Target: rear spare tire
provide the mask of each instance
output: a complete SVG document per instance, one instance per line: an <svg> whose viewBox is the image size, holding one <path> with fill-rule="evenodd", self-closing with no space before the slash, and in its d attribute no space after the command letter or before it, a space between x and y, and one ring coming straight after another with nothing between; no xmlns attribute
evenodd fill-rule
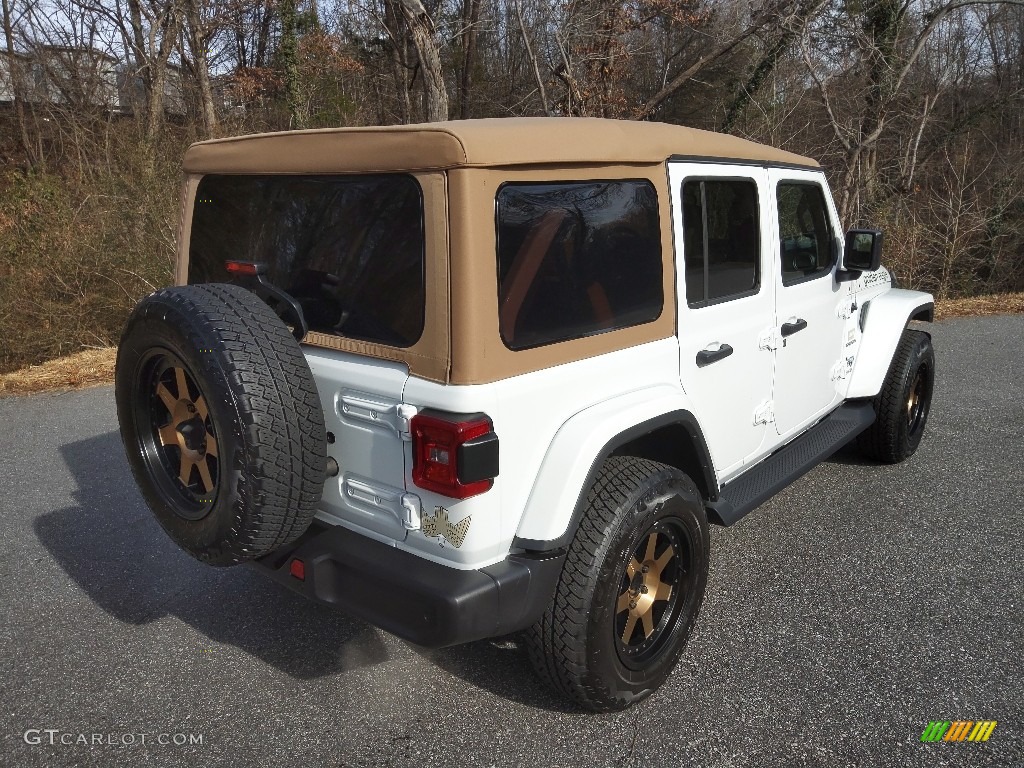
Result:
<svg viewBox="0 0 1024 768"><path fill-rule="evenodd" d="M312 374L298 343L278 316L253 293L231 284L204 284L159 290L141 301L128 319L118 350L114 389L121 432L130 466L145 499L166 532L182 549L211 565L230 565L257 558L297 539L308 528L321 497L325 477L326 443L323 411Z"/></svg>

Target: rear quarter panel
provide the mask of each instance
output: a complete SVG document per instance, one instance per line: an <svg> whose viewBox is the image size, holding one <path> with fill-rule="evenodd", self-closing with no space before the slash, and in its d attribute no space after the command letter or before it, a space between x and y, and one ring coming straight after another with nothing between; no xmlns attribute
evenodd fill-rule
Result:
<svg viewBox="0 0 1024 768"><path fill-rule="evenodd" d="M473 516L464 544L458 549L413 530L399 546L455 567L478 568L507 557L515 537L550 540L565 530L595 455L614 434L651 416L681 408L682 396L678 375L678 346L674 336L616 352L516 376L489 384L444 387L412 376L407 383L403 401L419 408L435 408L456 412L485 412L492 420L500 442L499 474L491 491L463 501L454 500L414 487L411 476L411 445L407 445L407 488L420 496L425 516L443 506L452 524ZM581 421L573 419L579 414L588 414Z"/></svg>

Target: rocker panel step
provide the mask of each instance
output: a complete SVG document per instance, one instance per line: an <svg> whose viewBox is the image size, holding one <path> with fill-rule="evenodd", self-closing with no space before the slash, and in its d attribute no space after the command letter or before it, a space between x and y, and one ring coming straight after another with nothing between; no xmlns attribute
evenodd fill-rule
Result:
<svg viewBox="0 0 1024 768"><path fill-rule="evenodd" d="M719 500L706 503L710 522L725 526L730 526L834 453L871 425L875 419L875 413L870 400L845 403L809 430L765 459L737 478L722 487Z"/></svg>

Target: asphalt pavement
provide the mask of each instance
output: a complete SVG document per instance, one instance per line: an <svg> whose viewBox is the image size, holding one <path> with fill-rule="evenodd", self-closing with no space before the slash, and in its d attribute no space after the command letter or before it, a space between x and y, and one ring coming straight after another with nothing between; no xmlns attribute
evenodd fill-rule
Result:
<svg viewBox="0 0 1024 768"><path fill-rule="evenodd" d="M820 466L731 529L712 529L712 564L705 607L682 661L662 690L628 712L600 716L574 710L537 683L523 652L511 642L482 642L440 651L424 651L330 609L305 601L248 568L214 569L179 552L154 521L131 479L118 434L111 387L0 400L0 765L5 766L664 766L1024 766L1024 536L1021 509L1024 491L1024 316L963 319L934 325L938 387L925 441L914 458L899 467L866 464L850 451ZM987 743L921 743L922 731L933 720L998 720Z"/></svg>

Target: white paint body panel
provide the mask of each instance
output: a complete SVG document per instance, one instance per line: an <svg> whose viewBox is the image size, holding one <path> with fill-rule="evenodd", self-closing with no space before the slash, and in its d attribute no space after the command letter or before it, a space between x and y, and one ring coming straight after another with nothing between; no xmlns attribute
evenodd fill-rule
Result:
<svg viewBox="0 0 1024 768"><path fill-rule="evenodd" d="M844 395L835 385L832 373L844 354L847 329L857 326L854 318L841 316L841 310L850 304L847 286L834 280L838 265L834 263L830 272L811 280L788 285L783 285L781 256L779 245L781 237L777 209L777 186L780 182L795 181L816 184L821 188L827 206L832 237L841 243L843 236L837 213L823 173L796 169L770 169L768 173L772 214L769 222L772 234L772 280L776 287L776 324L780 331L783 324L802 319L808 324L806 328L785 338L775 351L774 406L776 434L784 441L813 424L837 406Z"/></svg>
<svg viewBox="0 0 1024 768"><path fill-rule="evenodd" d="M683 389L692 401L700 420L711 457L719 479L737 472L760 455L769 427L766 423L755 424L754 414L760 404L772 399L773 356L770 350L760 348L760 335L772 328L774 313L774 283L770 278L771 232L763 225L771 206L767 194L767 174L763 169L741 166L693 163L669 163L670 188L673 199L673 229L676 248L680 377ZM708 179L717 177L751 180L758 184L758 196L761 213L761 278L757 294L691 309L686 303L682 210L680 198L683 183L689 178ZM697 354L717 343L730 344L733 354L701 368L696 363Z"/></svg>
<svg viewBox="0 0 1024 768"><path fill-rule="evenodd" d="M412 530L400 547L457 568L479 568L507 557L515 537L549 539L565 531L587 472L600 446L597 434L585 444L575 444L555 437L574 416L606 403L599 420L608 421L619 411L620 398L642 389L647 393L628 402L650 398L650 392L677 393L675 401L646 408L648 413L662 407L673 411L683 399L678 384L678 349L674 337L484 385L447 386L412 377L406 386L405 401L413 406L465 413L484 412L491 418L500 441L499 473L490 492L464 500L454 500L413 487L411 477L411 445L406 445L410 469L406 479L409 490L421 496L424 514L432 514L437 506L443 506L454 524L472 514L472 522L462 547L455 549ZM546 491L535 492L535 486L544 477L545 489L559 484L550 478L561 478L559 496L548 496ZM587 465L581 478L566 475L578 464ZM620 420L625 423L642 412L638 410Z"/></svg>
<svg viewBox="0 0 1024 768"><path fill-rule="evenodd" d="M405 453L403 442L395 428L395 414L409 376L406 365L337 351L306 347L304 351L320 395L327 431L335 435L334 443L328 445L328 456L335 458L340 466L339 476L327 478L317 517L326 522L343 525L378 540L391 542L404 539L407 534L400 517L400 498L404 491Z"/></svg>
<svg viewBox="0 0 1024 768"><path fill-rule="evenodd" d="M530 495L519 531L519 537L544 541L556 539L565 532L581 493L586 493L586 482L595 459L606 445L618 435L636 425L670 412L691 409L692 405L678 387L666 384L642 389L594 405L574 415L558 431L551 442L539 475Z"/></svg>
<svg viewBox="0 0 1024 768"><path fill-rule="evenodd" d="M872 297L865 295L862 300L867 302L862 345L863 349L853 370L847 395L850 398L872 397L879 392L907 321L916 310L934 301L930 294L921 292L899 289L890 289Z"/></svg>

